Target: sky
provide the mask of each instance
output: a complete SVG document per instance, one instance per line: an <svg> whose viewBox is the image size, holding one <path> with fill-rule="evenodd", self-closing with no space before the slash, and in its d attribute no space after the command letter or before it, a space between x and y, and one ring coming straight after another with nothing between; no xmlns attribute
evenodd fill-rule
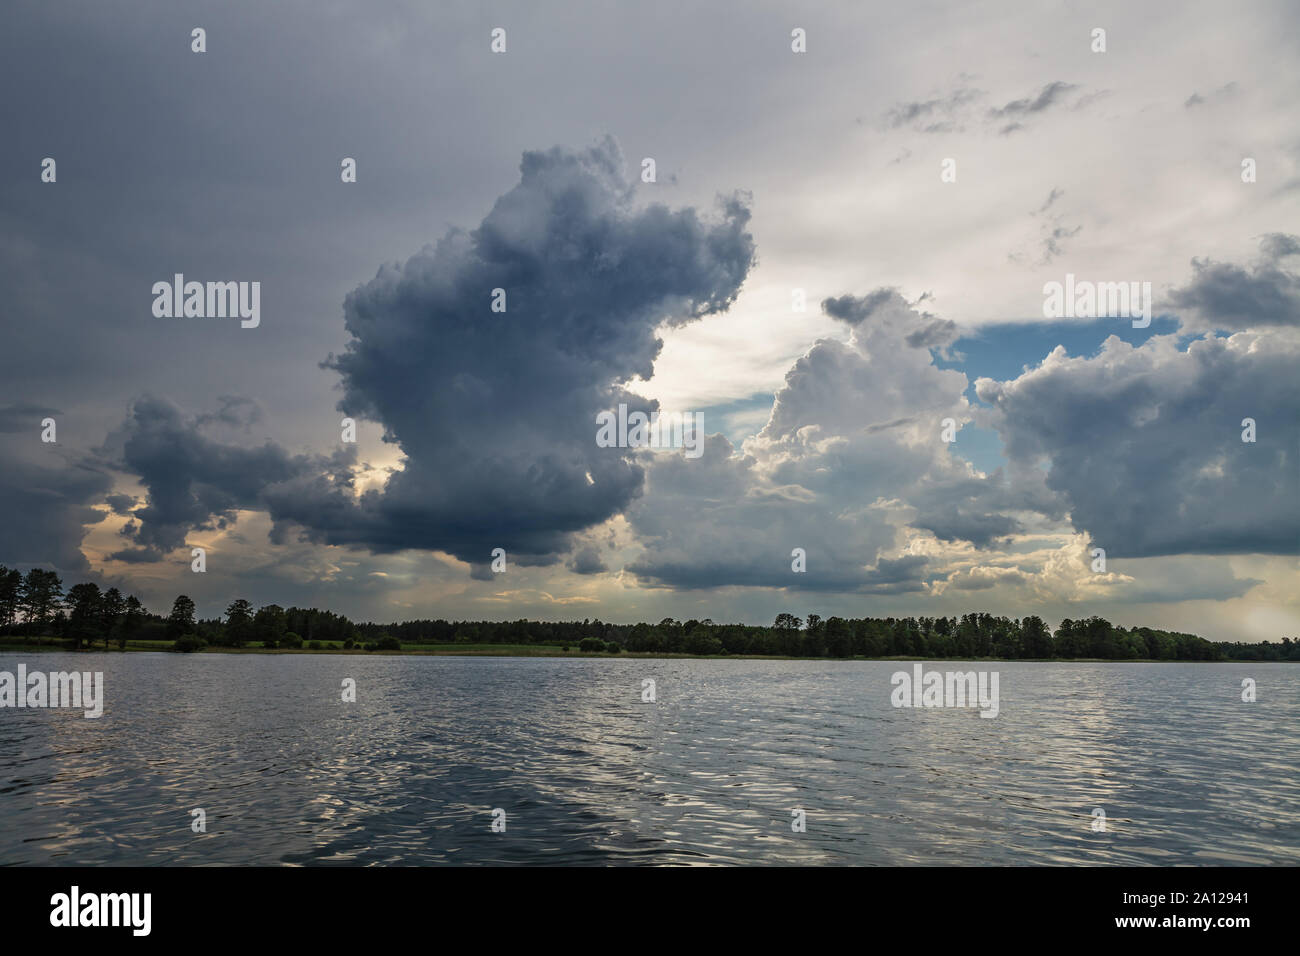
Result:
<svg viewBox="0 0 1300 956"><path fill-rule="evenodd" d="M4 141L0 159L0 564L119 586L163 614L179 592L215 617L233 600L328 608L362 621L418 618L772 621L777 613L865 616L989 613L1112 620L1250 642L1300 635L1300 386L1300 235L1299 9L1292 3L539 4L533 3L18 3L0 37ZM159 317L153 287L179 273L194 282L259 282L258 326L227 317ZM703 441L691 448L607 447L596 440L598 415L619 408L701 416ZM1046 284L1149 282L1149 324L1126 315L1049 316Z"/></svg>

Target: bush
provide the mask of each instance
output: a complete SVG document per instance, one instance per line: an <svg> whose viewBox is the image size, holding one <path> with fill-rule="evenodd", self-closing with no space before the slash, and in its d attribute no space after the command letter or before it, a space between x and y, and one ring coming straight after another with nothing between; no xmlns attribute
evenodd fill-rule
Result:
<svg viewBox="0 0 1300 956"><path fill-rule="evenodd" d="M311 640L308 645L309 649L314 650L322 650L322 642L318 640Z"/></svg>
<svg viewBox="0 0 1300 956"><path fill-rule="evenodd" d="M343 650L349 650L353 649L356 645L355 639L349 637L343 641Z"/></svg>
<svg viewBox="0 0 1300 956"><path fill-rule="evenodd" d="M379 650L401 650L401 644L398 638L387 635L382 635L375 646Z"/></svg>
<svg viewBox="0 0 1300 956"><path fill-rule="evenodd" d="M618 642L613 641L606 643L605 650L610 653L616 654L621 652L622 648Z"/></svg>
<svg viewBox="0 0 1300 956"><path fill-rule="evenodd" d="M581 640L579 644L579 650L585 652L602 652L606 650L606 646L605 642L597 638L588 637Z"/></svg>
<svg viewBox="0 0 1300 956"><path fill-rule="evenodd" d="M195 634L190 633L180 636L174 641L172 650L186 653L192 653L200 650L207 646L207 642Z"/></svg>
<svg viewBox="0 0 1300 956"><path fill-rule="evenodd" d="M280 638L279 643L281 647L286 648L301 649L303 646L303 638L294 632L287 632Z"/></svg>
<svg viewBox="0 0 1300 956"><path fill-rule="evenodd" d="M263 647L267 649L275 649L278 645L276 640L272 639L268 639L263 641Z"/></svg>

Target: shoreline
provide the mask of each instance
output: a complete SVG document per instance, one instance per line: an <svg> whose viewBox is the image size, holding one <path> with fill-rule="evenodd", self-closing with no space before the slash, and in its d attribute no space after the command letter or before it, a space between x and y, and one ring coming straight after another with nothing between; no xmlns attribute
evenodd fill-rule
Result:
<svg viewBox="0 0 1300 956"><path fill-rule="evenodd" d="M502 645L499 649L474 645L468 648L454 645L437 645L431 648L415 647L394 650L279 648L251 648L207 647L189 654L307 655L355 657L386 656L452 657L551 658L666 660L757 660L822 662L881 661L1036 663L1171 664L1273 664L1298 663L1293 661L1234 659L1208 661L1141 658L1037 658L890 656L821 657L735 654L705 655L664 652L591 652L540 645L536 646ZM72 649L51 644L36 645L0 642L0 653L51 652L86 654L182 653L165 646Z"/></svg>

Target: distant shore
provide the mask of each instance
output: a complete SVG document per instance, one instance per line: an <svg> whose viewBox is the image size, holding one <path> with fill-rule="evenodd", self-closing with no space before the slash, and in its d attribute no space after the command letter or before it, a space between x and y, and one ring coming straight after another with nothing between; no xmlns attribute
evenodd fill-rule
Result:
<svg viewBox="0 0 1300 956"><path fill-rule="evenodd" d="M1288 663L1284 661L1236 660L1199 661L1189 660L1076 658L939 657L915 655L832 657L732 654L698 654L663 652L595 652L559 645L457 644L406 644L399 650L369 650L359 647L345 649L340 646L314 648L208 647L188 653L213 654L371 656L443 656L466 657L623 659L775 660L798 661L985 661L1011 663L1099 663L1122 664L1145 663L1215 664L1232 663ZM63 652L90 655L147 652L174 652L173 641L130 642L126 648L68 648L59 638L47 638L40 644L0 639L0 653L47 652Z"/></svg>

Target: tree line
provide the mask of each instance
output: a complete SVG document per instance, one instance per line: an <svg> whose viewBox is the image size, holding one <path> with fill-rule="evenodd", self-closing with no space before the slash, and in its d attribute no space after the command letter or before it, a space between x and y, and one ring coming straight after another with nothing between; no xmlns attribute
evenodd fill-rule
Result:
<svg viewBox="0 0 1300 956"><path fill-rule="evenodd" d="M1098 617L1063 621L1055 631L1035 614L1016 619L973 612L959 617L851 618L779 614L772 625L716 624L710 619L622 625L591 619L564 622L415 620L389 624L355 623L335 612L269 604L257 609L242 597L231 602L222 618L196 620L194 600L178 595L168 615L151 614L136 597L88 581L65 589L55 572L34 568L25 574L0 565L0 634L24 635L38 643L52 636L75 648L116 645L124 649L129 641L170 641L177 650L198 650L206 646L227 647L394 650L413 645L478 644L546 645L605 653L631 652L706 655L758 655L817 658L859 657L1152 660L1185 661L1300 661L1300 640L1283 637L1280 642L1236 643L1212 642L1192 634L1143 627L1123 628Z"/></svg>
<svg viewBox="0 0 1300 956"><path fill-rule="evenodd" d="M0 565L0 634L21 635L40 644L53 637L76 649L98 645L126 648L128 641L147 643L171 642L182 650L197 650L205 646L291 648L336 642L350 649L361 636L351 621L341 615L317 609L285 608L271 604L255 610L246 599L235 599L227 609L223 619L196 619L196 605L188 595L177 596L167 616L150 613L135 595L123 596L117 587L102 589L94 582L79 583L66 590L56 572L35 568L25 574Z"/></svg>
<svg viewBox="0 0 1300 956"><path fill-rule="evenodd" d="M1142 627L1126 629L1095 616L1080 620L1064 619L1055 632L1035 614L1016 619L973 612L958 617L848 618L809 614L806 619L782 612L771 625L717 624L708 619L620 625L591 620L576 622L453 622L445 620L419 620L387 625L359 624L364 633L391 633L404 644L449 643L568 644L594 650L603 642L607 650L704 655L764 655L790 657L886 657L1046 659L1091 658L1110 660L1142 659L1190 661L1252 660L1300 660L1300 640L1284 638L1279 642L1237 643L1212 642L1192 634Z"/></svg>
<svg viewBox="0 0 1300 956"><path fill-rule="evenodd" d="M61 579L55 572L38 568L30 569L26 574L0 565L0 634L33 634L39 642L42 637L55 636L71 641L77 648L93 640L104 640L105 646L114 641L123 649L128 639L142 631L151 616L135 595L123 596L118 588L112 586L102 593L95 583L76 584L65 593Z"/></svg>

